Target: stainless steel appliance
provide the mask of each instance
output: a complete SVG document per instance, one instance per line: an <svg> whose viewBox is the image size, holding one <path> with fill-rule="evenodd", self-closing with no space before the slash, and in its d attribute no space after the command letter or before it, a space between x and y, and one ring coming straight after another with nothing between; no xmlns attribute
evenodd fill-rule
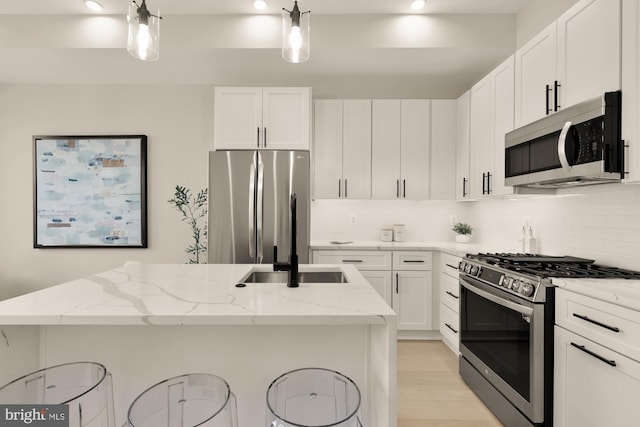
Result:
<svg viewBox="0 0 640 427"><path fill-rule="evenodd" d="M291 244L290 207L292 193L297 195L297 235L296 244L300 263L308 263L310 194L309 171L309 153L305 151L214 151L209 153L209 211L208 234L208 263L273 263L273 247L289 248Z"/></svg>
<svg viewBox="0 0 640 427"><path fill-rule="evenodd" d="M621 138L621 91L604 93L604 96L572 106L506 134L505 139L505 184L509 186L520 186L542 188L553 188L611 182L619 182L624 176L624 144Z"/></svg>
<svg viewBox="0 0 640 427"><path fill-rule="evenodd" d="M460 347L459 370L463 379L505 425L510 427L551 426L553 421L553 352L554 294L551 277L578 278L640 278L640 273L593 264L593 260L571 257L519 254L468 254L459 266L460 300Z"/></svg>

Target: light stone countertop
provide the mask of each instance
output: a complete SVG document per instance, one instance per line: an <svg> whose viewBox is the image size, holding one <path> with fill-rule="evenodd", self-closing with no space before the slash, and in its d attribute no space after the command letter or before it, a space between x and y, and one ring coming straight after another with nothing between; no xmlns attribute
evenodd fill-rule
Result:
<svg viewBox="0 0 640 427"><path fill-rule="evenodd" d="M569 291L628 308L633 310L640 311L640 280L610 279L593 279L583 278L577 279L553 278L552 283L560 288Z"/></svg>
<svg viewBox="0 0 640 427"><path fill-rule="evenodd" d="M289 288L283 283L248 284L241 289L235 286L253 267L261 271L272 271L272 265L170 264L144 264L133 262L121 267L0 302L0 325L260 325L295 325L386 324L392 319L395 323L395 313L353 266L301 265L300 271L342 270L349 281L345 284L303 283L299 288Z"/></svg>
<svg viewBox="0 0 640 427"><path fill-rule="evenodd" d="M491 252L503 252L505 249L494 248L490 248L485 245L472 243L439 242L435 241L431 242L419 242L415 241L399 242L367 241L357 241L346 243L333 243L329 241L312 241L310 245L310 250L406 250L441 251L456 256L462 257L468 253Z"/></svg>

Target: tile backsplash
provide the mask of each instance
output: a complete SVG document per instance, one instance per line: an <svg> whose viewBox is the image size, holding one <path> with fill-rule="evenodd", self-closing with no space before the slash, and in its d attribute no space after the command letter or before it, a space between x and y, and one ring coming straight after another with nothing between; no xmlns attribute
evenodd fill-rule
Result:
<svg viewBox="0 0 640 427"><path fill-rule="evenodd" d="M468 222L474 227L473 241L496 250L515 252L521 251L522 226L526 223L530 224L537 242L537 252L552 255L570 255L594 259L598 263L636 270L640 270L640 185L622 184L605 184L561 190L561 194L553 196L521 196L511 199L490 199L471 202L436 201L324 200L313 201L311 207L312 223L311 240L379 240L379 229L397 223L406 223L406 241L453 241L454 235L450 230L451 219Z"/></svg>

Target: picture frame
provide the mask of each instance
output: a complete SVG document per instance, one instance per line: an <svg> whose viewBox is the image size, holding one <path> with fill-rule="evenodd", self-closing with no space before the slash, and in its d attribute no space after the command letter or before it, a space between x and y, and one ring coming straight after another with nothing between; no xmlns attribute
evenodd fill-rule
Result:
<svg viewBox="0 0 640 427"><path fill-rule="evenodd" d="M33 136L34 162L34 199L33 248L148 248L146 177L147 135L40 136Z"/></svg>

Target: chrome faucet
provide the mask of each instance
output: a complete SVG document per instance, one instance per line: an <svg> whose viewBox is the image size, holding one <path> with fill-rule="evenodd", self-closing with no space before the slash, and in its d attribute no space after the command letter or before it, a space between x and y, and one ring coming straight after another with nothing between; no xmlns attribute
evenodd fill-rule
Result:
<svg viewBox="0 0 640 427"><path fill-rule="evenodd" d="M289 258L289 263L279 263L277 260L277 245L274 245L273 258L273 271L288 271L288 276L287 287L299 287L298 276L298 258L296 249L297 231L297 200L296 195L294 192L291 196L291 203L290 201L291 212L290 216L291 222L291 246Z"/></svg>

